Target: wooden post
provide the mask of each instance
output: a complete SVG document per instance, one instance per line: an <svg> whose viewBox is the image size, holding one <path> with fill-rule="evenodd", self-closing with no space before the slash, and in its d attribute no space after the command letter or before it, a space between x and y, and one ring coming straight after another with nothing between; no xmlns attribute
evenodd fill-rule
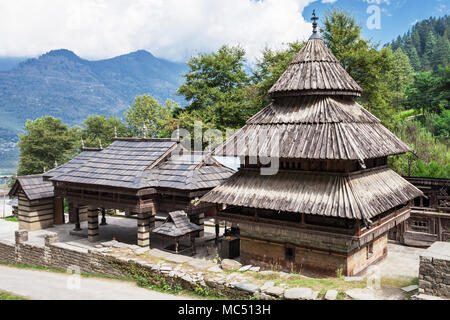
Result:
<svg viewBox="0 0 450 320"><path fill-rule="evenodd" d="M101 226L107 225L105 214L106 214L106 209L104 208L102 208L102 216L100 225L103 225Z"/></svg>
<svg viewBox="0 0 450 320"><path fill-rule="evenodd" d="M138 231L137 238L138 246L143 247L149 247L150 245L150 235L151 223L151 219L152 217L154 222L154 217L149 213L138 213L138 218L137 222L138 226Z"/></svg>
<svg viewBox="0 0 450 320"><path fill-rule="evenodd" d="M179 240L177 237L175 244L175 252L178 253L179 245Z"/></svg>
<svg viewBox="0 0 450 320"><path fill-rule="evenodd" d="M196 254L195 243L195 236L192 234L190 234L191 245L192 247L192 251L194 255Z"/></svg>
<svg viewBox="0 0 450 320"><path fill-rule="evenodd" d="M94 242L99 240L98 219L98 208L89 207L88 210L88 241L90 242Z"/></svg>
<svg viewBox="0 0 450 320"><path fill-rule="evenodd" d="M215 226L215 242L217 245L219 236L220 228L220 227L218 223L216 223Z"/></svg>
<svg viewBox="0 0 450 320"><path fill-rule="evenodd" d="M74 231L80 231L82 230L80 224L80 223L79 206L76 206L75 209L75 226Z"/></svg>

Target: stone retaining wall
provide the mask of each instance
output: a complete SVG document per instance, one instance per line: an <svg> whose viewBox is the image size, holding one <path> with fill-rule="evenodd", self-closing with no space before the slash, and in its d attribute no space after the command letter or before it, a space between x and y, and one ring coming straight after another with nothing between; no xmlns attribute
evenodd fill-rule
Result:
<svg viewBox="0 0 450 320"><path fill-rule="evenodd" d="M420 257L419 280L419 292L425 294L434 296L450 298L450 242L436 242L426 250Z"/></svg>
<svg viewBox="0 0 450 320"><path fill-rule="evenodd" d="M0 262L15 264L22 264L53 267L67 270L77 268L82 272L103 274L112 276L127 277L145 279L148 284L168 286L174 288L181 288L204 293L217 294L232 298L250 298L254 292L249 292L219 281L205 278L198 274L194 275L181 274L171 270L165 270L157 265L142 261L137 258L125 258L97 249L84 249L58 242L57 234L46 235L44 246L27 243L27 235L22 231L17 231L16 239L16 243L2 240L0 244Z"/></svg>

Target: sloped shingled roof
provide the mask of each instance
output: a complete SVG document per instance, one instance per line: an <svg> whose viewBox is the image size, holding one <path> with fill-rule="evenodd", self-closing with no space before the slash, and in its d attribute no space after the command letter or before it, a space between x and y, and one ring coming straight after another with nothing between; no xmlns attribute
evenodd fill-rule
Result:
<svg viewBox="0 0 450 320"><path fill-rule="evenodd" d="M177 146L177 142L169 139L117 139L110 145L101 151L90 154L78 167L51 178L52 181L108 186L132 189L139 189L147 187L151 180L145 171L157 161Z"/></svg>
<svg viewBox="0 0 450 320"><path fill-rule="evenodd" d="M13 197L18 196L19 189L22 189L26 195L29 200L36 200L41 199L50 198L54 196L54 189L52 183L44 180L42 175L31 175L29 176L20 176L16 178L16 181L13 187L9 192L9 196Z"/></svg>
<svg viewBox="0 0 450 320"><path fill-rule="evenodd" d="M218 185L233 174L234 170L220 165L211 158L202 153L196 153L179 155L174 152L179 142L166 139L118 139L106 148L100 151L86 151L67 163L45 174L52 181L98 185L132 189L155 188L167 188L183 190L194 190L212 188Z"/></svg>
<svg viewBox="0 0 450 320"><path fill-rule="evenodd" d="M327 47L321 38L313 38L307 42L286 70L269 91L272 96L295 95L319 94L328 95L341 95L360 96L362 89L350 75L348 74L339 61Z"/></svg>
<svg viewBox="0 0 450 320"><path fill-rule="evenodd" d="M405 153L411 151L409 147L383 126L379 120L356 102L347 98L328 96L304 96L279 98L248 120L245 126L238 131L223 144L216 148L214 153L218 155L237 156L268 156L286 158L296 158L326 160L361 160Z"/></svg>
<svg viewBox="0 0 450 320"><path fill-rule="evenodd" d="M242 169L231 178L205 195L201 200L207 202L247 207L317 215L342 218L356 219L371 218L396 206L403 204L416 197L422 195L421 191L409 183L396 173L386 166L377 170L373 170L355 174L345 175L323 173L292 171L281 171L275 175L260 175L260 170Z"/></svg>
<svg viewBox="0 0 450 320"><path fill-rule="evenodd" d="M152 230L152 232L158 234L171 237L180 237L185 236L191 233L201 230L201 227L195 224L190 222L187 215L184 211L175 211L169 213L169 216L164 223L160 226Z"/></svg>

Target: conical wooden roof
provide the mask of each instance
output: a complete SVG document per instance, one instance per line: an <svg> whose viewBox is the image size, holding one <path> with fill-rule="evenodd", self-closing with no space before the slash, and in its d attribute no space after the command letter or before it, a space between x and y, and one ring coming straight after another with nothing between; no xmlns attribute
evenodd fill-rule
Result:
<svg viewBox="0 0 450 320"><path fill-rule="evenodd" d="M312 95L335 95L360 96L362 89L350 75L348 74L339 61L328 48L322 39L315 37L311 37L307 42L287 69L269 91L272 97L283 96Z"/></svg>

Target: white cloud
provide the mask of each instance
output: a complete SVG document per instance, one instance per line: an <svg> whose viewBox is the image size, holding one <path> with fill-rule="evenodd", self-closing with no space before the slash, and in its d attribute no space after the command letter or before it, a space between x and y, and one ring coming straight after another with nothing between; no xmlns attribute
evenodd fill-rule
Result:
<svg viewBox="0 0 450 320"><path fill-rule="evenodd" d="M279 47L284 43L299 39L305 39L311 34L311 24L303 19L301 14L306 6L315 0L157 0L3 0L0 3L0 56L35 56L52 49L67 48L86 58L95 59L110 57L140 49L145 49L160 57L181 61L198 52L208 52L216 49L223 44L241 44L246 50L251 60L267 45L271 47ZM331 0L321 0L326 3Z"/></svg>

